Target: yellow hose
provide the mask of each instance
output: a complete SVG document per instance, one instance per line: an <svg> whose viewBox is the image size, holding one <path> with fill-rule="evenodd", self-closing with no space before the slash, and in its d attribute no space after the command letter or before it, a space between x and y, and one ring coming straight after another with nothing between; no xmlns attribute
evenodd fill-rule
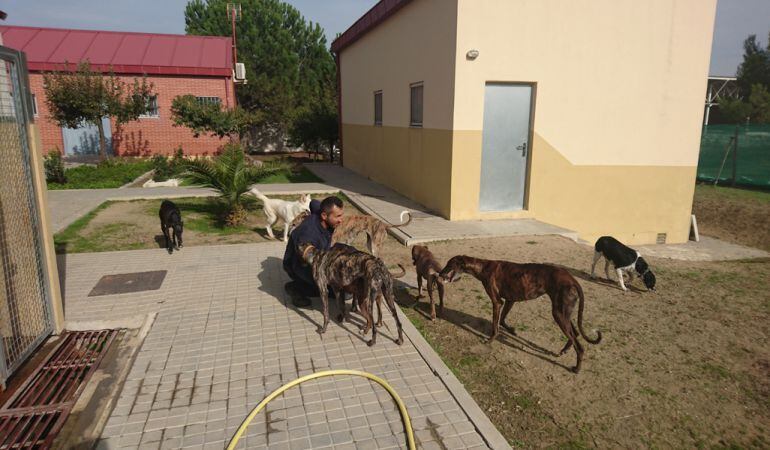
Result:
<svg viewBox="0 0 770 450"><path fill-rule="evenodd" d="M416 449L411 421L405 406L403 402L393 388L384 380L372 374L360 371L342 369L344 370L335 370L323 371L304 376L294 380L284 385L273 392L259 403L250 413L242 423L228 445L227 450L233 450L236 446L249 424L260 411L272 400L290 388L307 381L323 377L338 375L347 375L358 376L366 378L376 382L382 386L388 391L395 401L398 407L404 423L407 439L408 449L412 450Z"/></svg>

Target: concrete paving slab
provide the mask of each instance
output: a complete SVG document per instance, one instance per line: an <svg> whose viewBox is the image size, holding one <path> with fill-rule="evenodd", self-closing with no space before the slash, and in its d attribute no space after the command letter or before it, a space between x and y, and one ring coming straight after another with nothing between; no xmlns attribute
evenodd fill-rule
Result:
<svg viewBox="0 0 770 450"><path fill-rule="evenodd" d="M393 341L395 324L389 314L376 346L368 347L353 325L332 323L323 337L315 331L322 318L317 300L311 309L294 309L282 287L288 280L280 266L284 247L280 242L209 247L188 247L169 256L163 249L66 255L63 280L67 321L104 320L153 313L157 315L131 368L98 448L117 448L124 445L154 444L160 447L223 446L252 407L275 388L302 375L321 370L340 368L364 370L387 379L407 403L417 431L429 431L428 435L440 436L442 448L455 447L462 442L482 443L484 448L511 448L406 318L401 314L407 340L399 347ZM248 430L242 447L301 448L322 442L330 448L402 447L405 440L397 409L387 393L378 386L364 379L327 378L308 382L276 399ZM102 276L144 270L167 270L167 276L159 290L92 297L87 295ZM452 423L468 425L431 430ZM446 393L435 398L417 393Z"/></svg>

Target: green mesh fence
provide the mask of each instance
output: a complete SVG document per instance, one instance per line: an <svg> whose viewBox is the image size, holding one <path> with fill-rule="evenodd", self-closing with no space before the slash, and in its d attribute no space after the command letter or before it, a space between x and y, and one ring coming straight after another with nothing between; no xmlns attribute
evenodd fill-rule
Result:
<svg viewBox="0 0 770 450"><path fill-rule="evenodd" d="M770 189L770 125L750 125L737 127L737 162L735 166L736 184L741 185ZM733 153L736 147L732 141L736 134L736 125L707 125L703 129L697 176L699 181L714 182L724 161L724 165L719 176L719 183L731 183L733 175L734 157ZM729 152L725 160L725 153L729 148Z"/></svg>

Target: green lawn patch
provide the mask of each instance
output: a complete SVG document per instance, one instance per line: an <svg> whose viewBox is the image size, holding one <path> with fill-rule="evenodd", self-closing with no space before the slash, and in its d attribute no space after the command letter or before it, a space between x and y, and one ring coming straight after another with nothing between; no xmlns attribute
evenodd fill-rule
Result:
<svg viewBox="0 0 770 450"><path fill-rule="evenodd" d="M95 189L118 188L132 181L138 177L152 169L152 163L148 160L122 160L117 158L113 158L95 166L91 165L84 165L64 170L67 182L63 184L59 183L48 183L48 190L77 189Z"/></svg>
<svg viewBox="0 0 770 450"><path fill-rule="evenodd" d="M258 183L262 184L293 183L305 183L322 182L324 181L304 167L300 167L300 169L296 171L288 171L270 175Z"/></svg>

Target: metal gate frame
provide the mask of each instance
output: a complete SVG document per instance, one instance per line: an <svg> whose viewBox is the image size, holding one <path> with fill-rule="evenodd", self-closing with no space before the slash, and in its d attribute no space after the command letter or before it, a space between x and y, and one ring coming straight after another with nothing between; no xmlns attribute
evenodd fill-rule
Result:
<svg viewBox="0 0 770 450"><path fill-rule="evenodd" d="M6 353L4 341L0 340L0 386L5 387L5 382L24 362L53 331L52 295L50 289L49 274L45 252L41 220L35 189L32 157L29 130L29 126L34 120L26 57L24 53L4 46L0 46L0 61L6 61L12 63L14 68L9 75L9 80L14 90L13 100L16 118L20 139L24 173L27 179L27 200L30 207L30 217L33 230L33 239L36 252L38 274L43 276L38 280L41 288L45 324L42 331L10 364L6 364ZM0 249L0 254L4 253L6 249Z"/></svg>

